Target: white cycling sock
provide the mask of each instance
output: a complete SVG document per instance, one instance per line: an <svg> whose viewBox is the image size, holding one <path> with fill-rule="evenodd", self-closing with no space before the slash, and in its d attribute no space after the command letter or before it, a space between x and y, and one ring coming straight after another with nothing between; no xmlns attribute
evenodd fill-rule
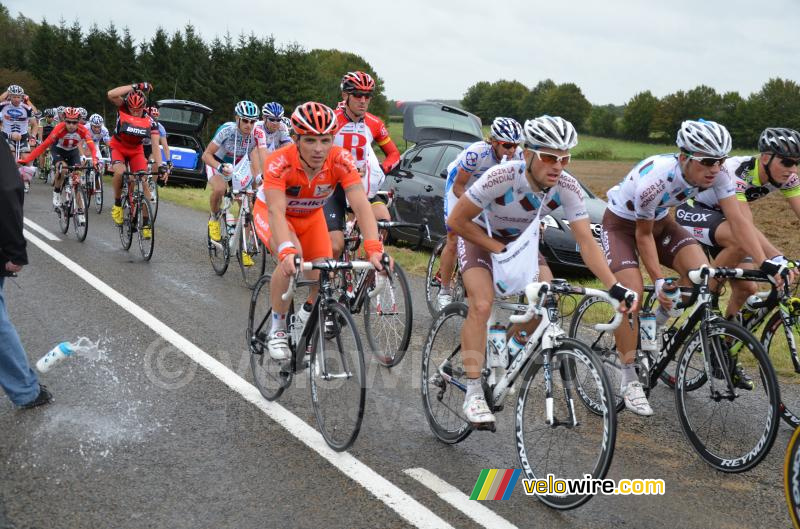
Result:
<svg viewBox="0 0 800 529"><path fill-rule="evenodd" d="M272 315L272 319L271 334L277 331L286 331L286 315L284 312L283 314L273 311Z"/></svg>
<svg viewBox="0 0 800 529"><path fill-rule="evenodd" d="M623 365L621 372L621 387L623 388L629 384L630 382L634 382L638 380L638 376L636 372L635 367L633 363Z"/></svg>
<svg viewBox="0 0 800 529"><path fill-rule="evenodd" d="M467 389L465 397L465 401L467 400L475 394L483 395L483 390L481 382L481 377L474 379L466 379L466 385Z"/></svg>

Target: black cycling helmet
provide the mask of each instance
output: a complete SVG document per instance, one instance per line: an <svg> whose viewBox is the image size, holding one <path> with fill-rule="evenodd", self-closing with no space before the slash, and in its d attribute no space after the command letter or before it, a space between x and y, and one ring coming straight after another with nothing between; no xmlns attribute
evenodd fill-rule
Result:
<svg viewBox="0 0 800 529"><path fill-rule="evenodd" d="M761 134L758 143L759 151L763 153L772 153L779 156L789 158L800 158L800 133L792 129L786 128L779 128L767 128Z"/></svg>

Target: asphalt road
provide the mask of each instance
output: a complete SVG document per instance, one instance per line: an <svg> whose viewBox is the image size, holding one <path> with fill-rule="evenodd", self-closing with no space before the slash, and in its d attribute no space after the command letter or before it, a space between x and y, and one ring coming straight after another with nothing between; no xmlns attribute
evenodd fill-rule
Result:
<svg viewBox="0 0 800 529"><path fill-rule="evenodd" d="M60 341L87 337L99 345L94 354L70 358L42 377L57 400L44 408L22 411L0 397L0 528L157 527L430 527L447 523L453 527L499 527L503 522L520 527L789 527L781 482L783 454L791 432L783 424L772 452L760 466L746 474L726 475L709 468L696 455L681 433L671 391L659 385L650 398L657 415L646 420L623 412L619 418L617 447L609 478L664 478L665 496L598 496L582 507L562 514L525 495L519 483L509 501L463 502L479 511L464 513L404 471L421 467L468 496L483 468L517 468L511 411L500 413L497 433L477 432L455 447L442 444L432 436L422 411L419 389L420 347L430 324L420 278L413 277L415 327L411 349L401 365L390 371L369 362L367 414L359 437L347 455L331 454L317 434L306 376L300 376L274 407L254 395L244 337L250 296L234 265L223 278L214 275L205 253L205 214L164 203L159 213L154 257L150 263L141 263L135 243L130 252L122 251L107 209L101 216L91 213L88 240L79 244L71 233L52 242L27 226L32 234L154 317L148 326L64 265L63 260L29 242L30 264L16 281L7 281L5 291L11 315L32 362ZM36 182L26 202L26 218L54 234L58 230L48 187ZM180 351L163 337L181 338L200 349Z"/></svg>

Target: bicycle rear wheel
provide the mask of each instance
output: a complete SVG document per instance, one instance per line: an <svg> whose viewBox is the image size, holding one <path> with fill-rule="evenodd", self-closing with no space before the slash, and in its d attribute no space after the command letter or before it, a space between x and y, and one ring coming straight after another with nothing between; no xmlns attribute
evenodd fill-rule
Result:
<svg viewBox="0 0 800 529"><path fill-rule="evenodd" d="M149 261L153 255L155 239L155 230L154 219L149 201L144 197L142 197L138 208L136 222L138 241L141 255L144 261ZM149 238L146 232L149 227Z"/></svg>
<svg viewBox="0 0 800 529"><path fill-rule="evenodd" d="M88 225L89 221L88 214L88 194L83 185L79 185L75 190L73 197L73 222L76 236L78 240L82 242L85 240L88 233ZM78 201L82 201L83 207L79 207Z"/></svg>
<svg viewBox="0 0 800 529"><path fill-rule="evenodd" d="M439 310L438 296L442 287L442 280L440 268L441 255L446 243L447 237L445 236L440 239L432 251L428 262L425 281L425 287L426 301L430 314L435 317ZM456 262L455 270L452 279L451 292L452 301L463 301L465 297L465 292L458 267Z"/></svg>
<svg viewBox="0 0 800 529"><path fill-rule="evenodd" d="M207 242L209 257L213 268L216 274L220 276L224 275L229 265L230 258L229 234L224 221L224 215L221 215L220 221L220 241L213 241L207 228Z"/></svg>
<svg viewBox="0 0 800 529"><path fill-rule="evenodd" d="M270 331L272 311L270 301L270 276L264 276L255 284L251 298L246 336L248 346L250 353L250 363L255 385L266 399L272 401L280 397L284 390L291 384L292 374L288 363L281 364L271 358L267 348L268 336ZM292 311L291 306L287 318L291 317Z"/></svg>
<svg viewBox="0 0 800 529"><path fill-rule="evenodd" d="M421 388L423 408L431 430L438 439L449 444L454 444L464 440L473 431L463 412L466 378L461 351L461 331L467 315L467 306L462 302L450 304L437 314L428 334L423 351L421 377Z"/></svg>
<svg viewBox="0 0 800 529"><path fill-rule="evenodd" d="M579 480L588 475L596 479L604 478L610 466L614 452L616 432L616 409L611 404L615 398L602 365L589 347L577 340L565 338L550 358L552 376L547 377L541 355L529 362L523 377L522 388L517 399L515 428L516 444L521 467L528 479L546 479L552 473L555 479ZM577 508L592 497L589 492L571 495L537 495L538 499L550 507L562 510ZM583 391L590 394L597 405L597 411L576 404L578 379ZM546 402L546 382L548 378L552 384L552 401ZM553 424L548 424L546 411L552 404Z"/></svg>
<svg viewBox="0 0 800 529"><path fill-rule="evenodd" d="M123 210L123 221L119 228L120 239L123 249L129 250L132 243L134 226L135 219L132 218L131 207L127 193L125 192L122 198L122 202L121 206Z"/></svg>
<svg viewBox="0 0 800 529"><path fill-rule="evenodd" d="M382 365L388 367L396 366L402 359L406 352L410 341L413 322L413 309L410 288L403 270L399 264L395 262L391 282L387 284L384 290L373 298L366 297L364 305L364 327L370 349L374 358ZM369 271L368 285L370 289L374 287L376 275L375 271Z"/></svg>
<svg viewBox="0 0 800 529"><path fill-rule="evenodd" d="M768 454L777 434L780 397L774 371L761 344L747 331L737 324L722 320L716 320L711 323L703 323L706 327L709 359L713 377L706 376L704 385L693 391L686 386L686 379L693 376L693 372L705 370L700 328L691 335L679 357L675 396L680 423L687 438L703 460L720 471L733 473L746 471L756 466ZM735 371L738 363L752 379L752 389L735 388L731 392L725 379L727 373L734 383L741 379Z"/></svg>
<svg viewBox="0 0 800 529"><path fill-rule="evenodd" d="M795 385L798 379L798 375L795 371L791 359L793 354L797 354L800 341L800 314L794 314L794 324L786 326L780 310L775 311L766 324L763 331L761 341L780 380ZM800 411L800 403L795 392L786 391L781 393L782 401L780 405L781 418L794 429L800 427L800 418L794 413Z"/></svg>
<svg viewBox="0 0 800 529"><path fill-rule="evenodd" d="M259 279L265 272L266 264L266 249L256 233L254 226L250 220L243 224L237 245L236 255L239 265L243 280L247 287L252 290ZM245 250L254 263L246 267L243 261L243 253Z"/></svg>
<svg viewBox="0 0 800 529"><path fill-rule="evenodd" d="M348 309L337 302L331 302L324 307L316 328L311 337L311 352L309 370L309 377L312 401L319 428L328 445L336 451L344 451L353 444L360 430L364 413L366 394L366 380L363 350L359 335ZM326 327L325 322L332 322L332 328L320 332Z"/></svg>

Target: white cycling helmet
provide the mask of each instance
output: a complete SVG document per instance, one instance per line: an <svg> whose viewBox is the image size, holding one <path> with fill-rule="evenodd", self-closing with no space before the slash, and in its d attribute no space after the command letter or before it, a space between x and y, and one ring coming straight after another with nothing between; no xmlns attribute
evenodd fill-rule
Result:
<svg viewBox="0 0 800 529"><path fill-rule="evenodd" d="M528 148L546 147L556 150L569 150L578 144L577 133L573 125L568 121L560 117L554 117L545 115L537 118L526 121L524 125L525 143Z"/></svg>
<svg viewBox="0 0 800 529"><path fill-rule="evenodd" d="M490 138L501 142L520 143L522 135L522 127L517 121L511 118L501 117L496 117L493 122L490 129Z"/></svg>
<svg viewBox="0 0 800 529"><path fill-rule="evenodd" d="M701 153L706 154L712 157L724 157L728 155L732 147L732 140L729 132L724 126L712 121L708 121L701 119L696 121L691 120L687 120L682 123L677 135L676 144L682 150L691 153Z"/></svg>
<svg viewBox="0 0 800 529"><path fill-rule="evenodd" d="M19 96L23 96L25 95L24 90L21 86L14 84L13 84L8 87L7 92L11 95Z"/></svg>
<svg viewBox="0 0 800 529"><path fill-rule="evenodd" d="M88 115L88 111L83 107L77 107L77 109L79 113L81 119L86 120Z"/></svg>
<svg viewBox="0 0 800 529"><path fill-rule="evenodd" d="M96 113L95 113L90 116L88 120L91 125L100 126L104 125L104 121L102 116Z"/></svg>

